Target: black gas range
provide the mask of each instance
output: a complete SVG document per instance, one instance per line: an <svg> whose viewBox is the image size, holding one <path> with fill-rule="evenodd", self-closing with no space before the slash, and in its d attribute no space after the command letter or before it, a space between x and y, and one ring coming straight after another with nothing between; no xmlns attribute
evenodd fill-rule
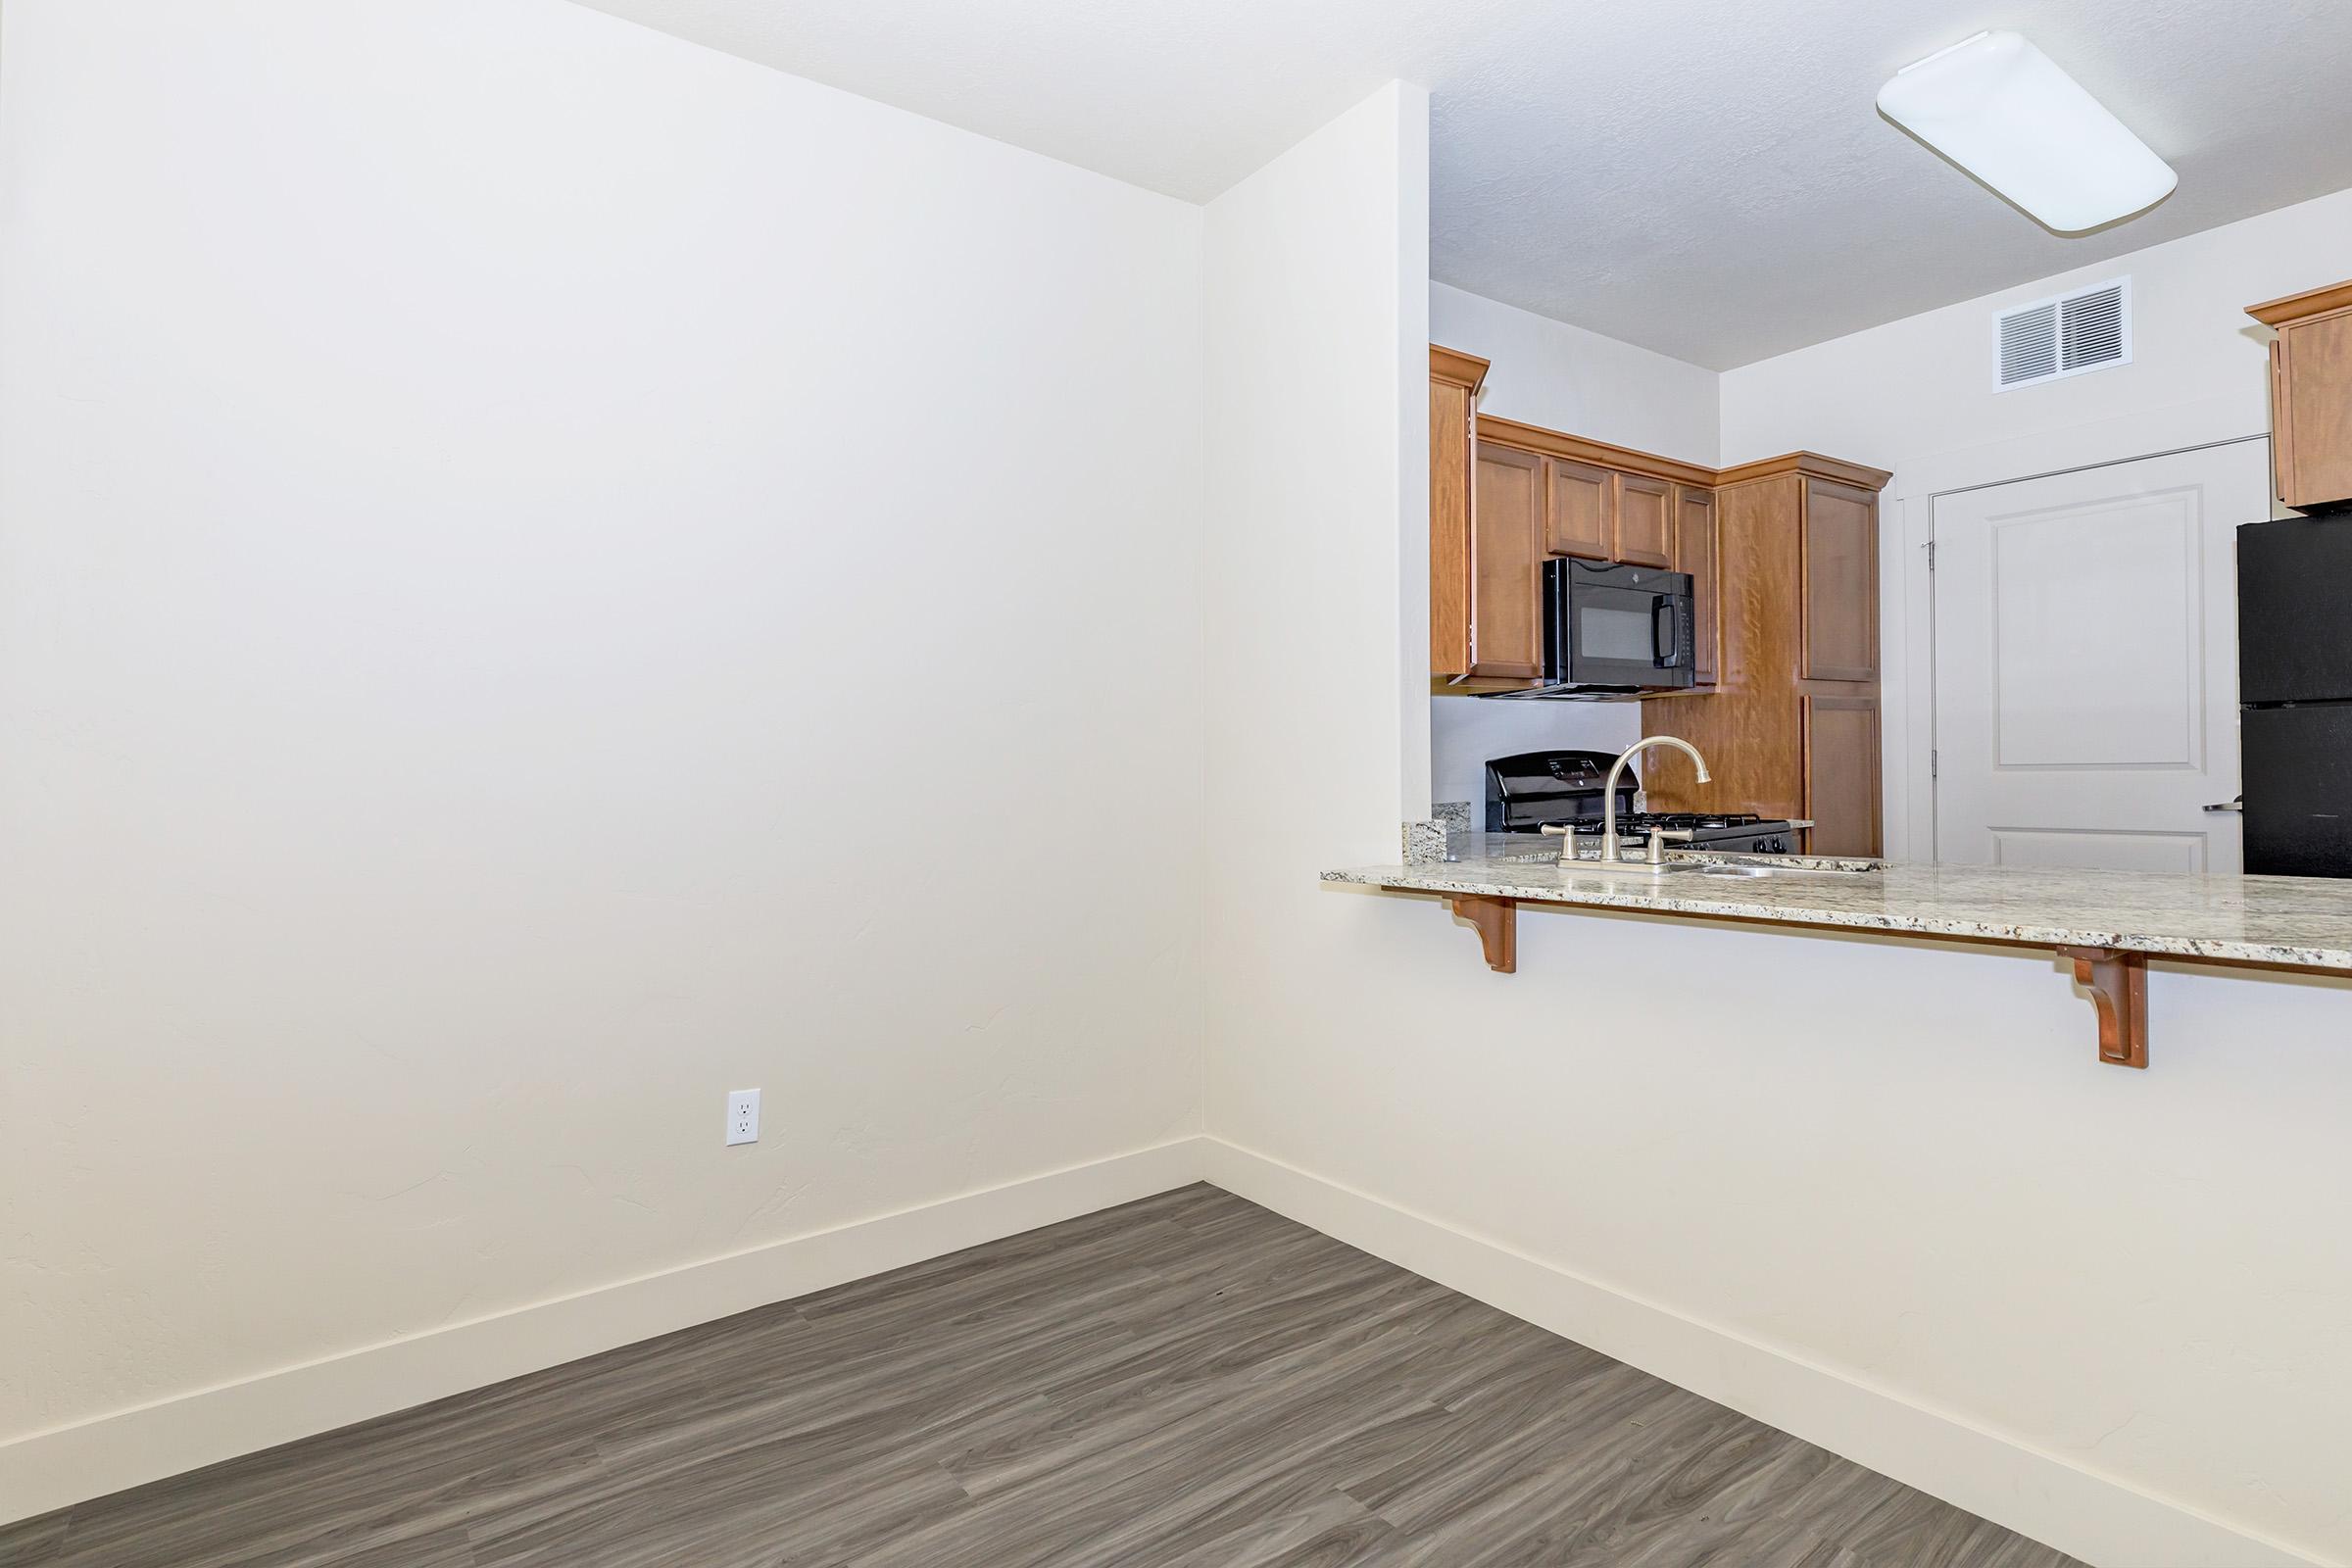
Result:
<svg viewBox="0 0 2352 1568"><path fill-rule="evenodd" d="M1601 831L1608 773L1618 760L1612 753L1555 750L1493 759L1487 764L1486 830L1492 833L1539 834L1545 825L1573 825L1579 833L1595 839ZM1618 777L1617 828L1625 847L1640 848L1653 829L1690 834L1689 844L1727 853L1785 854L1800 849L1799 829L1791 822L1748 813L1637 812L1634 808L1639 782L1632 764Z"/></svg>

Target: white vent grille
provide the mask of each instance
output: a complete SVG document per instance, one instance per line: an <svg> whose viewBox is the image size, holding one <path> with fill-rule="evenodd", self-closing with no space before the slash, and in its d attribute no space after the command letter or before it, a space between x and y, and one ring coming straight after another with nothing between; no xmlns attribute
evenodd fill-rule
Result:
<svg viewBox="0 0 2352 1568"><path fill-rule="evenodd" d="M2005 390L2131 363L2129 278L2125 278L2011 310L1996 318L1996 390Z"/></svg>
<svg viewBox="0 0 2352 1568"><path fill-rule="evenodd" d="M2059 369L2057 308L2053 302L2004 315L1999 319L2000 345L1999 385L2005 387L2053 377Z"/></svg>
<svg viewBox="0 0 2352 1568"><path fill-rule="evenodd" d="M2064 369L2079 370L2120 362L2124 356L2123 284L2116 283L2061 300L2059 308Z"/></svg>

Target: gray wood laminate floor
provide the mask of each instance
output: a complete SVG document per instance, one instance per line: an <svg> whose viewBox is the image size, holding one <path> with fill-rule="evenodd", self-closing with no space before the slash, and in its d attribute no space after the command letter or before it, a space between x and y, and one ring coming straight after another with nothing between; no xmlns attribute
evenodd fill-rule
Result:
<svg viewBox="0 0 2352 1568"><path fill-rule="evenodd" d="M1199 1185L1 1528L0 1562L37 1568L755 1568L1117 1564L1124 1568L1558 1565L1669 1568L2055 1568L2073 1559L1206 1186Z"/></svg>

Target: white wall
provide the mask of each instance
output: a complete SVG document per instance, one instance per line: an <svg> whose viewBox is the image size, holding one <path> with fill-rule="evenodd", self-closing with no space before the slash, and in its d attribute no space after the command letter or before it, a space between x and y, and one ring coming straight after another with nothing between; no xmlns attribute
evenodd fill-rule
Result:
<svg viewBox="0 0 2352 1568"><path fill-rule="evenodd" d="M1211 853L1207 1109L1218 1180L1889 1472L2109 1565L2210 1565L2352 1558L2341 1458L2352 1449L2352 1252L2332 1244L2352 1154L2331 1124L2352 1092L2352 986L2169 968L2151 977L2154 1067L2138 1074L2097 1064L2092 1011L2050 956L1558 910L1522 911L1516 975L1490 973L1473 935L1436 900L1311 885L1317 867L1392 858L1384 670L1421 635L1401 614L1387 628L1390 545L1364 521L1385 510L1352 493L1308 505L1296 475L1386 471L1386 409L1332 410L1304 428L1272 419L1277 376L1298 364L1368 364L1380 284L1348 261L1379 253L1377 179L1351 219L1319 197L1389 158L1388 126L1351 116L1210 212L1211 300L1240 293L1265 341L1213 431L1208 601L1223 658L1210 728ZM1268 776L1355 781L1279 831L1224 823ZM1733 458L1796 444L1885 462L1852 413L1773 435L1745 416ZM1284 267L1244 286L1224 277L1218 239L1236 228ZM1313 691L1238 678L1250 667L1328 671Z"/></svg>
<svg viewBox="0 0 2352 1568"><path fill-rule="evenodd" d="M1748 461L1801 446L1895 470L1891 496L1902 497L2267 430L2267 330L2244 315L2244 306L2341 278L2352 264L2352 189L1994 294L1906 318L1723 373L1722 443L1726 463ZM1992 317L2006 307L2128 273L2132 283L2133 363L2127 367L2001 393L1991 390Z"/></svg>
<svg viewBox="0 0 2352 1568"><path fill-rule="evenodd" d="M1433 281L1428 291L1431 340L1492 361L1479 411L1712 466L1717 458L1719 395L1717 372ZM1433 799L1473 802L1475 820L1483 820L1484 762L1493 757L1553 747L1617 752L1641 738L1640 705L1491 702L1446 695L1430 699Z"/></svg>
<svg viewBox="0 0 2352 1568"><path fill-rule="evenodd" d="M1432 341L1492 361L1480 401L1481 412L1707 466L1716 465L1720 440L1718 372L1443 284L1431 283L1429 308Z"/></svg>
<svg viewBox="0 0 2352 1568"><path fill-rule="evenodd" d="M1890 855L1918 859L1932 856L1930 586L1924 553L1934 493L2268 433L2267 347L2271 334L2243 313L2245 306L2339 279L2352 268L2352 189L1995 294L1899 320L1726 372L1722 379L1723 451L1730 464L1804 447L1888 468L1895 474L1883 503L1882 613L1886 814ZM2005 392L1991 390L1993 318L2002 309L2120 275L2132 277L2133 359L2130 366Z"/></svg>
<svg viewBox="0 0 2352 1568"><path fill-rule="evenodd" d="M126 0L10 0L0 60L0 1442L1197 1132L1201 1021L1200 376L1200 211L552 0L247 0L233 9ZM1154 892L1105 909L1096 863L1035 847L1101 815L1100 779L1116 780L1119 870ZM761 1143L721 1148L722 1095L765 1088Z"/></svg>
<svg viewBox="0 0 2352 1568"><path fill-rule="evenodd" d="M1204 228L1208 382L1204 599L1209 690L1206 771L1212 946L1237 903L1264 898L1298 906L1323 857L1395 855L1402 819L1427 815L1427 95L1393 82L1209 204ZM1265 780L1318 780L1315 810L1297 810L1286 784L1278 809L1268 810ZM1310 584L1325 597L1306 605L1291 596ZM1311 627L1334 633L1321 647L1303 639Z"/></svg>

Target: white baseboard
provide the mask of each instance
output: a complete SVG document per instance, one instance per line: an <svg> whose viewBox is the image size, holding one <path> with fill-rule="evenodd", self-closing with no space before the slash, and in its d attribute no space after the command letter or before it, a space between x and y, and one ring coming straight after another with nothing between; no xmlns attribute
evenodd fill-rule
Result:
<svg viewBox="0 0 2352 1568"><path fill-rule="evenodd" d="M2323 1568L2323 1561L1875 1388L1211 1137L1189 1138L267 1374L0 1445L0 1524L653 1337L1206 1179L1234 1194L2098 1565L2126 1568Z"/></svg>
<svg viewBox="0 0 2352 1568"><path fill-rule="evenodd" d="M2123 1568L2319 1568L2317 1559L1940 1412L1586 1279L1481 1238L1211 1137L1204 1140L1206 1178L1231 1193L2094 1564Z"/></svg>
<svg viewBox="0 0 2352 1568"><path fill-rule="evenodd" d="M24 1437L0 1446L0 1524L12 1521L676 1330L1200 1181L1203 1140L1185 1139L540 1303Z"/></svg>

